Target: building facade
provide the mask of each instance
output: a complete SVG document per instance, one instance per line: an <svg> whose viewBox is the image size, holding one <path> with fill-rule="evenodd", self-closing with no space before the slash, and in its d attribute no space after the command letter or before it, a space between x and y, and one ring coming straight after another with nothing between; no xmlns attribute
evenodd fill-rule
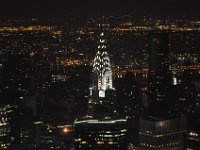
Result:
<svg viewBox="0 0 200 150"><path fill-rule="evenodd" d="M116 119L104 120L106 119L100 120L91 119L87 119L85 120L79 120L75 121L75 149L78 150L90 150L88 149L95 150L126 150L127 148L127 129L126 125L127 121L126 119Z"/></svg>
<svg viewBox="0 0 200 150"><path fill-rule="evenodd" d="M159 115L159 116L165 113L166 107L166 98L165 100L167 86L168 84L167 75L169 67L168 64L167 60L169 51L169 34L167 33L163 33L151 32L153 33L149 33L148 38L149 62L149 109L148 114L153 115ZM159 112L159 114L157 110L161 110Z"/></svg>
<svg viewBox="0 0 200 150"><path fill-rule="evenodd" d="M186 118L168 119L161 119L155 118L150 120L140 119L139 124L139 149L142 150L184 150L184 135L186 132L187 131Z"/></svg>

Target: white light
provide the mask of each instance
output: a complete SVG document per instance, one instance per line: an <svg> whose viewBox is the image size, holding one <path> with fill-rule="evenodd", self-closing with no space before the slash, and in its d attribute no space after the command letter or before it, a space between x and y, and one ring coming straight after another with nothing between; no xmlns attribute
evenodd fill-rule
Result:
<svg viewBox="0 0 200 150"><path fill-rule="evenodd" d="M105 46L100 44L98 47L99 49L102 48L101 50L98 51L94 59L93 67L93 71L97 77L98 79L97 83L92 83L97 85L92 85L92 87L98 87L99 93L99 97L105 97L105 91L108 89L115 89L113 88L112 77L112 71L109 56L107 52L102 50L103 49L107 47ZM104 43L105 41L104 39L100 39L100 43ZM101 33L101 37L102 36L105 34ZM92 92L89 93L92 94Z"/></svg>
<svg viewBox="0 0 200 150"><path fill-rule="evenodd" d="M101 120L89 119L87 120L75 120L74 124L88 123L93 124L113 124L119 122L126 122L127 120L126 119L122 119L110 120Z"/></svg>
<svg viewBox="0 0 200 150"><path fill-rule="evenodd" d="M177 85L177 78L174 77L173 80L173 85Z"/></svg>
<svg viewBox="0 0 200 150"><path fill-rule="evenodd" d="M101 90L99 92L99 97L105 97L105 91Z"/></svg>

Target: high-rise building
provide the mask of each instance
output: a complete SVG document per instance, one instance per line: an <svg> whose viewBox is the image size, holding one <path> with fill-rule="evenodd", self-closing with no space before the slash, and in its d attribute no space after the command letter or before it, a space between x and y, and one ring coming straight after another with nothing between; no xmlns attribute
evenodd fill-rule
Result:
<svg viewBox="0 0 200 150"><path fill-rule="evenodd" d="M167 150L165 149L172 150L183 150L184 148L184 134L186 131L187 126L186 123L186 118L169 119L155 118L150 119L152 120L140 119L139 126L139 141L140 141L139 145L139 149L142 150L162 150L160 149Z"/></svg>
<svg viewBox="0 0 200 150"><path fill-rule="evenodd" d="M139 149L143 150L152 149L152 150L159 149L167 149L171 150L173 149L180 150L184 150L184 136L186 132L187 127L186 125L187 119L183 117L179 117L173 118L169 115L170 110L168 106L170 102L170 99L167 99L168 83L168 73L169 69L168 65L169 65L168 61L169 43L168 45L169 39L169 33L150 33L149 36L149 107L148 114L146 114L144 118L139 118Z"/></svg>
<svg viewBox="0 0 200 150"><path fill-rule="evenodd" d="M110 117L113 115L114 109L114 95L115 90L113 86L112 71L110 59L108 54L106 50L105 39L104 40L104 35L103 31L100 35L98 50L94 59L92 74L92 84L90 88L90 92L88 104L88 112L89 116L93 116L94 118L98 117L99 118Z"/></svg>
<svg viewBox="0 0 200 150"><path fill-rule="evenodd" d="M167 58L169 51L169 34L167 33L160 33L154 32L156 33L150 33L148 38L149 56L149 114L152 115L162 115L165 113L166 107L165 98L167 86L168 85L167 76L168 67Z"/></svg>
<svg viewBox="0 0 200 150"><path fill-rule="evenodd" d="M115 92L115 88L113 87L112 70L109 56L106 50L105 40L103 31L101 32L99 41L98 50L94 60L92 74L92 83L90 88L90 92L88 100L88 115L84 118L75 120L74 124L75 130L75 149L78 150L82 149L83 150L89 150L87 149L96 150L108 149L111 150L127 150L127 120L120 118L120 119L116 117L116 113L114 105Z"/></svg>
<svg viewBox="0 0 200 150"><path fill-rule="evenodd" d="M0 108L0 150L7 149L9 149L11 145L11 132L10 121L10 117L8 115L9 112L7 111L9 111L5 105L1 105Z"/></svg>

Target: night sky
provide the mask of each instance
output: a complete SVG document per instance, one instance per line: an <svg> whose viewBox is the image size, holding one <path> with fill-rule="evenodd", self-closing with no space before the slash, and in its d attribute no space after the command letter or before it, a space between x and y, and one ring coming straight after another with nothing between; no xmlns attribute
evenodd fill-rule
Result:
<svg viewBox="0 0 200 150"><path fill-rule="evenodd" d="M175 17L180 18L184 16L192 19L193 17L198 18L200 17L200 4L199 0L120 0L122 1L116 0L1 0L0 9L0 19L22 18L20 19L34 17L44 18L48 18L77 17L86 17L102 15L124 15L128 14L132 15L136 17L140 17L145 15L149 15L153 17Z"/></svg>

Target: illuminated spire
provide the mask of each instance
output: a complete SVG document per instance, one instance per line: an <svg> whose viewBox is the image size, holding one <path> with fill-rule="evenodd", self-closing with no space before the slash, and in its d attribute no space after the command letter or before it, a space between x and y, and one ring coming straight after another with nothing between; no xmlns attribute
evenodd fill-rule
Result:
<svg viewBox="0 0 200 150"><path fill-rule="evenodd" d="M99 97L105 97L105 91L109 89L113 89L112 76L112 71L111 67L110 60L108 53L106 52L106 48L104 36L104 35L103 31L100 35L99 43L98 47L98 51L94 59L93 68L93 72L98 79L94 81L96 81L95 85L93 85L92 90L95 87L97 87L97 89L99 92Z"/></svg>

